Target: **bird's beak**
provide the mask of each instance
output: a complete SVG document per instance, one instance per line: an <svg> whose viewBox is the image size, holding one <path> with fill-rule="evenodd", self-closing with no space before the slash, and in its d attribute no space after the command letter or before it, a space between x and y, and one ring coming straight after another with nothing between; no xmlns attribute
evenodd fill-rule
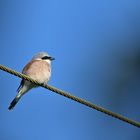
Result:
<svg viewBox="0 0 140 140"><path fill-rule="evenodd" d="M56 60L55 59L54 57L50 57L51 62L52 60Z"/></svg>

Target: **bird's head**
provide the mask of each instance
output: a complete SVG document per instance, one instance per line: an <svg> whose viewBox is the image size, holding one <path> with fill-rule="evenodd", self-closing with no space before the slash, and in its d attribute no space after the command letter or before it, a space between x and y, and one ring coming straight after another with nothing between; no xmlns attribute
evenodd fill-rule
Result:
<svg viewBox="0 0 140 140"><path fill-rule="evenodd" d="M56 60L47 53L45 52L40 52L36 54L35 54L33 58L31 59L34 60L40 60L50 62L53 60Z"/></svg>

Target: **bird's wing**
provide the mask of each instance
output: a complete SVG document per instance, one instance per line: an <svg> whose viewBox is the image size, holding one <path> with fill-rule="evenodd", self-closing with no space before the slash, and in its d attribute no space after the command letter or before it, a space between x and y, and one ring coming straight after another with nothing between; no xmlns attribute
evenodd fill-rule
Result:
<svg viewBox="0 0 140 140"><path fill-rule="evenodd" d="M29 70L30 71L34 71L35 68L39 66L40 62L39 64L40 60L33 60L31 61L25 65L25 66L22 71L23 74L28 75Z"/></svg>
<svg viewBox="0 0 140 140"><path fill-rule="evenodd" d="M32 60L31 62L30 62L23 68L22 73L26 75L27 75L26 71L30 68L33 62ZM20 90L23 86L25 82L25 81L26 80L22 79L18 88L17 87L17 92L21 91Z"/></svg>
<svg viewBox="0 0 140 140"><path fill-rule="evenodd" d="M35 61L30 61L30 62L26 64L22 71L23 74L27 74L28 69L30 69L32 65Z"/></svg>

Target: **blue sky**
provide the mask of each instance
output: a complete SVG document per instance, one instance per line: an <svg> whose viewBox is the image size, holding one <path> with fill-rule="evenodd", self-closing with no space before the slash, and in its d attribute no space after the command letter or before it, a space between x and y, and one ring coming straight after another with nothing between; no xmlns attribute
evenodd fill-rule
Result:
<svg viewBox="0 0 140 140"><path fill-rule="evenodd" d="M42 51L46 51L57 59L52 64L52 76L49 84L69 92L76 96L80 97L101 106L140 122L140 111L138 107L140 106L140 86L139 88L140 80L140 30L140 2L136 0L99 1L95 0L73 0L69 1L59 0L42 0L38 1L28 0L21 1L17 0L0 0L0 63L16 70L21 71L24 66L32 57L36 53ZM51 140L102 140L106 139L111 140L139 140L140 136L139 129L86 107L42 88L34 89L22 98L12 112L9 112L8 107L10 103L16 94L16 90L19 85L20 79L1 71L0 76L1 91L0 98L0 139L5 140L13 139L18 140L42 140L46 139Z"/></svg>

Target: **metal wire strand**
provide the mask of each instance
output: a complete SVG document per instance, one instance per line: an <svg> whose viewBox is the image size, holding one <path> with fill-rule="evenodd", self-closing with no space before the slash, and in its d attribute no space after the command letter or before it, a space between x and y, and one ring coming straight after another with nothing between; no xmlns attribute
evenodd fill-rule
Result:
<svg viewBox="0 0 140 140"><path fill-rule="evenodd" d="M123 116L108 110L94 104L82 99L72 95L69 93L54 87L47 84L47 85L42 84L35 80L27 76L16 71L6 67L7 66L0 65L0 69L7 72L11 74L20 77L18 78L22 78L31 82L32 83L45 88L60 95L64 96L70 99L80 103L81 104L82 104L96 110L108 115L112 117L120 120L127 123L139 128L140 128L140 123L133 120L127 118Z"/></svg>

